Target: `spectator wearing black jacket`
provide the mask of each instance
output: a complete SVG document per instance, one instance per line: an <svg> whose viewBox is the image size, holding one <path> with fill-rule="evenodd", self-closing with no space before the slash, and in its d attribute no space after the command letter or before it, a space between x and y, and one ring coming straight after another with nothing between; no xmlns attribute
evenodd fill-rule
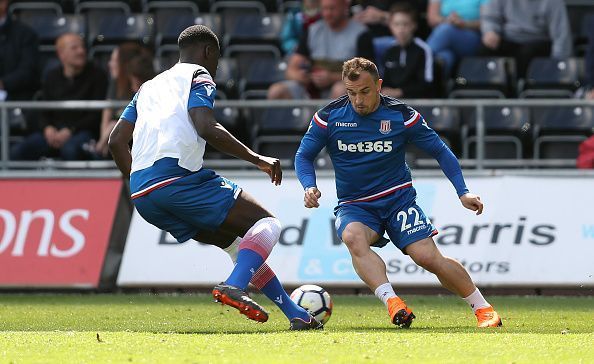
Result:
<svg viewBox="0 0 594 364"><path fill-rule="evenodd" d="M39 79L37 68L38 54L38 38L35 32L26 25L16 20L11 19L7 12L9 0L0 0L0 101L25 100L31 100L39 85L38 79Z"/></svg>
<svg viewBox="0 0 594 364"><path fill-rule="evenodd" d="M64 160L79 160L88 158L89 154L84 147L97 138L99 130L101 110L45 110L41 116L41 130L30 135L21 143L11 148L11 159L20 160L36 160L42 157L58 157ZM83 41L79 34L67 33L60 36L56 42L57 55L62 64L49 72L42 88L43 100L49 101L66 100L103 100L107 90L107 77L105 73L88 61Z"/></svg>
<svg viewBox="0 0 594 364"><path fill-rule="evenodd" d="M382 89L383 94L398 98L425 98L434 96L432 92L433 76L433 57L429 46L419 38L413 37L417 25L415 9L405 3L394 5L391 10L388 24L393 35L397 39L397 44L387 50L381 63L384 70Z"/></svg>

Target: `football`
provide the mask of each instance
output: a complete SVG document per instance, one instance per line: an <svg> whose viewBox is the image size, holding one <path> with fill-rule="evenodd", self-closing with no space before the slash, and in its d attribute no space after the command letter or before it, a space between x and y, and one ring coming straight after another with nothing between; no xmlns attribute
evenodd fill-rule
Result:
<svg viewBox="0 0 594 364"><path fill-rule="evenodd" d="M297 288L291 293L290 298L297 304L307 310L319 321L323 324L326 324L331 316L333 304L329 293L321 287L316 285L306 284L308 285L303 285Z"/></svg>

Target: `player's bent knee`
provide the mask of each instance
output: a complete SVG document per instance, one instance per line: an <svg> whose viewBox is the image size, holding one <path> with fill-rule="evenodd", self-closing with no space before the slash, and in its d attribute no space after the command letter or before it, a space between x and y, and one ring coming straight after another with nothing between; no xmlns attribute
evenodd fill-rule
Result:
<svg viewBox="0 0 594 364"><path fill-rule="evenodd" d="M244 236L239 246L239 250L244 249L250 249L261 255L264 260L266 259L279 239L282 227L280 221L274 217L266 217L257 221L248 231Z"/></svg>
<svg viewBox="0 0 594 364"><path fill-rule="evenodd" d="M368 243L365 238L365 235L347 228L342 235L342 239L345 244L348 248L352 255L356 256L365 254L370 248Z"/></svg>
<svg viewBox="0 0 594 364"><path fill-rule="evenodd" d="M415 255L411 257L415 263L430 272L436 272L440 264L438 257L433 254L425 254L421 253Z"/></svg>

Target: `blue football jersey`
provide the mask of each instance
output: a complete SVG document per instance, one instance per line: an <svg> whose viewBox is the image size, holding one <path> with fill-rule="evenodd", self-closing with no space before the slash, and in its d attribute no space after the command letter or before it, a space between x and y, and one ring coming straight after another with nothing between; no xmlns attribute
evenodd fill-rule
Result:
<svg viewBox="0 0 594 364"><path fill-rule="evenodd" d="M412 186L411 173L405 161L405 149L407 143L412 142L437 159L445 173L454 185L459 196L468 192L456 157L417 111L396 99L382 95L378 109L372 113L362 116L356 113L345 94L315 113L298 150L295 163L297 175L304 188L316 186L313 161L317 154L325 147L334 165L336 180L336 186L339 203L374 200L400 189Z"/></svg>

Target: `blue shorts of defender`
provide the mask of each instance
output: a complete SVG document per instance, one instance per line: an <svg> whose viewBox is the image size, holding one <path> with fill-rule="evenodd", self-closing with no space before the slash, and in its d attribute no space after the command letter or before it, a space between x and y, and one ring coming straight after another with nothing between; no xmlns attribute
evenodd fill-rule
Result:
<svg viewBox="0 0 594 364"><path fill-rule="evenodd" d="M148 194L132 200L138 212L146 221L159 228L170 233L180 244L196 236L199 231L215 231L223 223L242 189L231 181L218 175L213 170L201 169L200 171L184 176L165 186L154 190Z"/></svg>
<svg viewBox="0 0 594 364"><path fill-rule="evenodd" d="M386 231L394 245L404 253L407 246L417 241L436 235L437 231L420 207L416 203L416 191L412 186L395 192L387 196L368 202L357 202L337 205L334 212L336 217L335 225L339 239L342 239L342 234L347 225L352 222L359 222L374 230L381 238ZM384 245L371 245L374 246L383 247Z"/></svg>

